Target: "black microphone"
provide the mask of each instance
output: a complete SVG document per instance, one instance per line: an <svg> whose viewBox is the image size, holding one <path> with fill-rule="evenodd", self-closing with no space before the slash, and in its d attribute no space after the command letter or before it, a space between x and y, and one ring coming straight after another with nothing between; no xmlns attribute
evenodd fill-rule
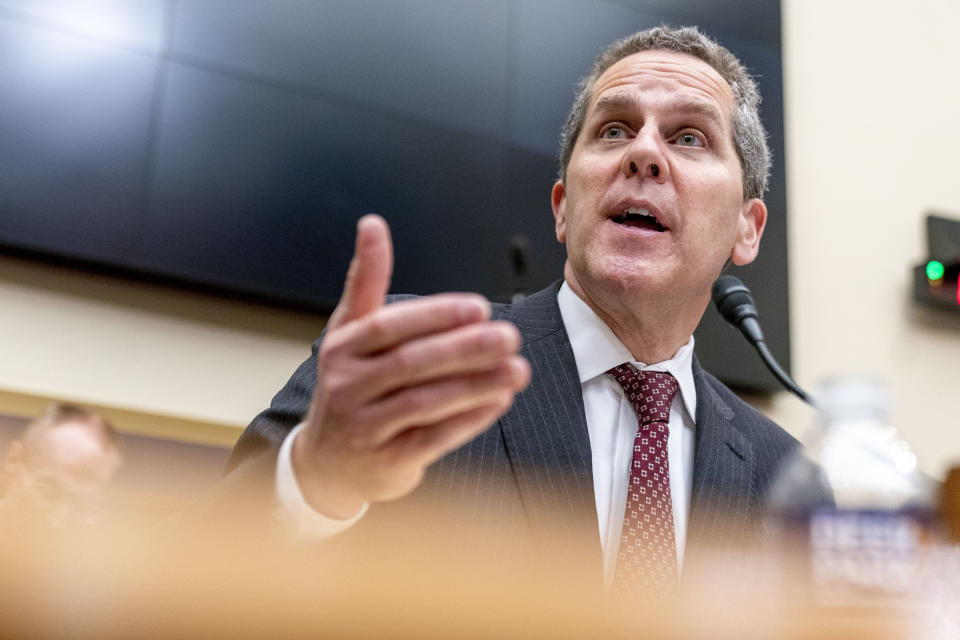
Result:
<svg viewBox="0 0 960 640"><path fill-rule="evenodd" d="M750 291L739 279L731 275L721 275L715 282L712 288L712 299L723 318L739 329L751 344L755 347L764 363L774 376L790 391L806 403L814 405L812 398L792 380L776 361L766 345L757 317L757 311Z"/></svg>

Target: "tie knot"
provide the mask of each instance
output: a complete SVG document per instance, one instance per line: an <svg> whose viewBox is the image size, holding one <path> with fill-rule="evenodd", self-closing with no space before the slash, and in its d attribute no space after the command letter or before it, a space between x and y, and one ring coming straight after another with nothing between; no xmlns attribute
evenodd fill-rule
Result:
<svg viewBox="0 0 960 640"><path fill-rule="evenodd" d="M679 389L679 385L677 381L669 372L639 371L625 362L605 372L616 380L623 390L625 395L632 405L640 423L645 425L654 422L668 423L672 401Z"/></svg>

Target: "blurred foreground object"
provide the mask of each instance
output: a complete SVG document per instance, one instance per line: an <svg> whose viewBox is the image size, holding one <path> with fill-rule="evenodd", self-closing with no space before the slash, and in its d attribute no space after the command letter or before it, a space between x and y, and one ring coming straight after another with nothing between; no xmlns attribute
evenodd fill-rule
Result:
<svg viewBox="0 0 960 640"><path fill-rule="evenodd" d="M940 492L939 515L945 540L943 544L938 545L931 557L928 581L920 597L927 603L921 631L922 637L932 640L953 640L960 637L960 467L953 467L948 473Z"/></svg>
<svg viewBox="0 0 960 640"><path fill-rule="evenodd" d="M42 416L29 423L19 438L11 442L5 451L2 485L0 489L0 520L5 527L17 519L37 520L56 527L71 523L88 524L96 523L106 490L122 463L117 435L111 425L102 417L78 406L53 403Z"/></svg>
<svg viewBox="0 0 960 640"><path fill-rule="evenodd" d="M718 547L702 552L716 562L717 571L688 575L683 591L668 602L635 602L624 608L611 601L581 564L556 552L570 546L562 537L574 533L558 519L554 538L533 542L507 535L518 523L474 519L440 499L384 531L333 539L322 545L290 543L282 527L251 528L250 510L260 512L260 502L212 511L203 509L161 527L143 526L138 518L114 517L93 528L74 518L55 528L35 518L0 530L0 637L141 638L442 638L568 638L749 639L891 640L956 638L956 580L946 574L957 570L960 557L949 549L939 557L938 575L900 595L899 607L874 609L870 615L850 615L849 609L827 608L772 587L764 547ZM797 567L810 558L805 548L784 546L787 567Z"/></svg>
<svg viewBox="0 0 960 640"><path fill-rule="evenodd" d="M819 421L811 442L796 458L786 463L771 492L768 532L787 554L781 553L779 558L790 558L777 568L782 577L780 583L785 602L824 609L825 614L854 617L889 616L916 620L917 594L924 591L937 534L934 483L918 471L916 457L890 424L887 393L879 384L857 379L833 379L818 391ZM823 502L824 486L832 489L834 504Z"/></svg>
<svg viewBox="0 0 960 640"><path fill-rule="evenodd" d="M946 534L951 542L955 544L960 544L960 467L953 467L949 471L941 489L940 504L940 517L944 525Z"/></svg>
<svg viewBox="0 0 960 640"><path fill-rule="evenodd" d="M388 536L338 538L323 546L285 545L245 530L229 519L211 518L160 529L122 525L115 519L99 527L20 529L0 541L0 637L107 639L118 638L378 638L457 639L490 638L621 638L770 640L800 638L867 640L912 638L900 619L881 616L858 619L827 618L806 607L781 616L776 594L754 570L756 557L742 556L736 589L717 589L709 583L694 584L667 602L638 601L620 608L576 564L558 560L552 549L496 537L496 524L480 532L465 518L438 510L429 518L413 518L392 528ZM470 540L473 553L465 551L463 540Z"/></svg>

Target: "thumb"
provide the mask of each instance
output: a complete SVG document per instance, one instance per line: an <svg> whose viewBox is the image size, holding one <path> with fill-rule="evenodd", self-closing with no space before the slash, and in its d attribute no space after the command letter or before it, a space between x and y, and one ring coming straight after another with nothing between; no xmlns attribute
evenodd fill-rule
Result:
<svg viewBox="0 0 960 640"><path fill-rule="evenodd" d="M336 308L328 323L328 328L335 328L366 315L383 305L385 296L389 289L393 263L393 249L388 225L383 218L375 214L364 215L358 222L355 251L348 270L343 292Z"/></svg>

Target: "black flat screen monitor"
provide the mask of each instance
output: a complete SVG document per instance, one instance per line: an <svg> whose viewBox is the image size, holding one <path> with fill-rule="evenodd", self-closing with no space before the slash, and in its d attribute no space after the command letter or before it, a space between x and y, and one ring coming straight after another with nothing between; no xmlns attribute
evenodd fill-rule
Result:
<svg viewBox="0 0 960 640"><path fill-rule="evenodd" d="M738 272L755 292L773 353L789 367L780 5L777 1L611 0L280 0L245 2L229 0L76 2L72 0L0 1L0 242L7 250L92 267L306 309L329 310L338 297L352 249L355 222L363 213L378 212L390 221L396 249L393 291L426 294L447 290L474 290L499 301L521 286L536 288L561 277L564 249L555 241L549 195L555 172L559 133L577 83L601 48L614 39L656 24L696 24L735 52L758 78L764 98L762 113L776 158L768 200L769 222L758 262ZM701 363L735 386L771 390L777 384L711 309L697 333ZM511 238L521 238L528 250L526 278L518 283L510 258Z"/></svg>

